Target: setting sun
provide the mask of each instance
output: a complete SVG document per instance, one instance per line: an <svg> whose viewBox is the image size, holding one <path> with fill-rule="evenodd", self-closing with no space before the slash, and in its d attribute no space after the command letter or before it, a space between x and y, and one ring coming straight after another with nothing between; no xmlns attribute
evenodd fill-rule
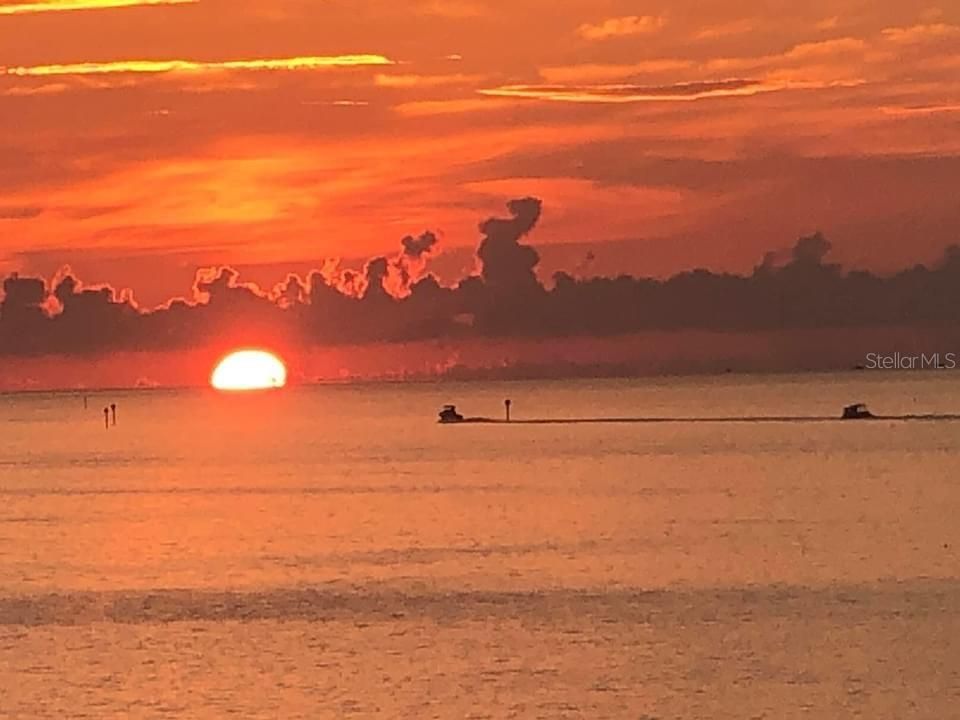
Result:
<svg viewBox="0 0 960 720"><path fill-rule="evenodd" d="M213 388L223 391L243 391L273 389L285 387L287 378L287 370L280 358L269 352L257 350L244 350L231 353L220 361L212 373L210 381Z"/></svg>

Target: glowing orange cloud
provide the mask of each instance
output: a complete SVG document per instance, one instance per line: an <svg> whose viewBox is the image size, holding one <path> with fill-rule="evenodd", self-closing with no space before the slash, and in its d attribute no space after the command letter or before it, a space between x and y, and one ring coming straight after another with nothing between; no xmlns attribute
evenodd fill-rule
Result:
<svg viewBox="0 0 960 720"><path fill-rule="evenodd" d="M0 6L0 15L30 14L41 13L121 8L142 6L198 4L199 0L51 0L47 2L34 2Z"/></svg>
<svg viewBox="0 0 960 720"><path fill-rule="evenodd" d="M330 256L355 272L364 259L390 252L397 238L428 229L444 234L445 255L431 261L444 282L470 270L477 219L495 213L505 198L536 194L548 210L538 241L548 246L542 271L576 268L588 249L598 256L590 272L640 270L660 275L696 265L727 270L748 269L774 237L783 242L821 228L836 239L840 260L882 271L937 257L944 243L956 241L960 219L949 181L960 166L960 51L960 14L948 1L910 9L901 4L809 0L785 14L769 3L555 2L546 21L542 0L516 0L505 15L487 0L415 0L406 4L189 0L0 0L0 104L10 108L0 114L0 227L0 278L13 271L49 274L67 261L86 277L134 287L147 308L188 291L193 266L233 264L268 288L289 269L304 274ZM680 192L677 199L661 199L658 189Z"/></svg>
<svg viewBox="0 0 960 720"><path fill-rule="evenodd" d="M357 55L325 56L309 56L274 59L260 59L208 62L181 60L128 60L98 63L94 62L23 67L8 67L4 69L5 74L16 76L45 76L107 74L116 73L151 73L198 72L223 70L232 71L281 70L297 71L344 67L393 65L393 61L381 55Z"/></svg>

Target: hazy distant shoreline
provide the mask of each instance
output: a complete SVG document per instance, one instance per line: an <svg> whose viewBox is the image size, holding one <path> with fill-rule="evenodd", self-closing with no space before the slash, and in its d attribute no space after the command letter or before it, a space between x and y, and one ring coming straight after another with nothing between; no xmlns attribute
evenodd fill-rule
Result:
<svg viewBox="0 0 960 720"><path fill-rule="evenodd" d="M476 372L455 375L316 379L311 381L293 382L285 389L264 392L273 393L295 392L299 389L331 387L337 388L390 386L446 386L490 384L494 385L538 382L556 384L596 381L649 381L655 383L670 381L702 381L761 382L768 378L785 379L793 377L799 382L832 379L910 379L948 382L960 379L960 370L881 370L853 369L831 370L780 370L660 372L644 372L574 373L562 375L538 375L534 372L499 373L482 369ZM0 390L0 396L35 395L54 395L68 397L92 396L107 393L172 393L188 391L216 393L206 383L146 386L123 385L82 388L62 387Z"/></svg>

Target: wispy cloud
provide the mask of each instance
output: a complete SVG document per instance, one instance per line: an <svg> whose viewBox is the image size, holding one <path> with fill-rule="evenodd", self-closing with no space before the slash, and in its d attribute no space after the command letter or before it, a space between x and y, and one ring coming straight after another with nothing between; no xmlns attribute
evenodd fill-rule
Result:
<svg viewBox="0 0 960 720"><path fill-rule="evenodd" d="M348 99L336 99L334 100L301 100L300 105L307 107L366 107L370 106L370 102L366 100Z"/></svg>
<svg viewBox="0 0 960 720"><path fill-rule="evenodd" d="M200 0L49 0L45 2L37 2L19 3L0 6L0 15L34 14L41 13L124 8L142 6L177 5L197 4Z"/></svg>
<svg viewBox="0 0 960 720"><path fill-rule="evenodd" d="M332 101L324 100L306 100L301 102L301 105L308 106L343 107L367 107L370 105L369 101L361 100L341 99Z"/></svg>
<svg viewBox="0 0 960 720"><path fill-rule="evenodd" d="M437 75L398 74L400 75L377 74L373 80L377 86L390 88L424 88L472 84L482 80L484 76L480 75L459 74Z"/></svg>
<svg viewBox="0 0 960 720"><path fill-rule="evenodd" d="M960 26L941 23L921 24L910 27L894 27L883 29L884 38L894 43L907 45L945 38L955 38L960 37Z"/></svg>
<svg viewBox="0 0 960 720"><path fill-rule="evenodd" d="M824 31L833 30L839 27L841 20L839 16L831 16L818 21L814 26L816 30Z"/></svg>
<svg viewBox="0 0 960 720"><path fill-rule="evenodd" d="M657 86L648 86L629 84L577 85L511 85L477 91L483 95L501 98L520 98L559 102L597 104L622 104L646 102L686 102L714 98L748 97L765 93L789 90L811 90L859 86L863 81L794 81L770 79L729 79L727 80L680 83Z"/></svg>
<svg viewBox="0 0 960 720"><path fill-rule="evenodd" d="M701 64L702 71L713 75L761 77L774 82L819 82L836 84L861 84L865 81L884 82L892 76L902 74L904 66L911 64L914 70L947 71L957 54L939 50L938 45L955 44L960 37L960 27L946 24L934 24L903 27L889 27L876 34L863 37L850 36L800 43L777 55L720 57L707 60Z"/></svg>
<svg viewBox="0 0 960 720"><path fill-rule="evenodd" d="M0 96L7 97L29 97L60 94L70 89L69 85L62 83L51 83L42 85L35 87L19 86L15 86L4 89L0 89Z"/></svg>
<svg viewBox="0 0 960 720"><path fill-rule="evenodd" d="M394 65L394 61L380 55L343 55L339 56L311 56L271 59L255 59L211 62L183 60L129 60L13 67L2 68L3 74L15 76L42 76L91 75L121 73L145 73L150 74L184 72L281 70L293 71L314 70L339 67L374 66Z"/></svg>
<svg viewBox="0 0 960 720"><path fill-rule="evenodd" d="M699 31L695 34L695 38L699 40L710 40L740 35L756 31L761 22L755 18L743 18L734 21L705 28Z"/></svg>
<svg viewBox="0 0 960 720"><path fill-rule="evenodd" d="M697 65L693 60L667 58L641 61L630 64L612 64L592 63L577 65L544 67L540 71L541 77L549 83L590 83L610 81L646 75L674 74L695 69Z"/></svg>
<svg viewBox="0 0 960 720"><path fill-rule="evenodd" d="M607 19L597 24L585 23L578 28L578 34L588 40L601 40L609 38L654 33L661 29L667 23L663 16L638 16L634 15Z"/></svg>
<svg viewBox="0 0 960 720"><path fill-rule="evenodd" d="M846 37L823 41L797 44L783 56L788 59L812 59L827 58L845 54L862 53L868 49L868 43L861 38Z"/></svg>
<svg viewBox="0 0 960 720"><path fill-rule="evenodd" d="M562 102L619 104L645 102L689 101L707 98L746 96L783 89L784 85L771 85L758 80L744 79L683 83L660 86L643 86L628 84L602 85L511 85L478 91L482 94L497 97L523 98Z"/></svg>
<svg viewBox="0 0 960 720"><path fill-rule="evenodd" d="M495 100L490 98L478 98L474 97L448 100L435 100L415 101L401 104L394 107L393 111L404 117L419 117L464 114L503 109L513 104L510 100L506 99ZM484 94L493 94L488 91Z"/></svg>
<svg viewBox="0 0 960 720"><path fill-rule="evenodd" d="M960 113L960 103L954 104L929 105L909 106L887 106L880 109L884 114L896 116L935 115L946 113Z"/></svg>
<svg viewBox="0 0 960 720"><path fill-rule="evenodd" d="M706 61L703 66L705 71L715 74L746 74L793 81L814 80L849 81L853 78L859 79L863 71L863 65L876 54L870 44L859 38L846 37L817 42L801 43L778 55L747 57L721 57Z"/></svg>

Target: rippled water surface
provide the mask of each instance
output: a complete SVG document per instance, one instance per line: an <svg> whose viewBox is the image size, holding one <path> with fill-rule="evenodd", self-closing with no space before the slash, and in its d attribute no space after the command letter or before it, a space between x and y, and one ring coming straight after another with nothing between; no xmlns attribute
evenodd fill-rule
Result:
<svg viewBox="0 0 960 720"><path fill-rule="evenodd" d="M225 396L199 391L93 394L88 399L66 394L0 396L0 717L514 718L960 718L960 421L760 422L438 426L433 420L440 405L454 401L465 414L499 417L509 396L517 419L548 418L833 416L846 404L864 400L881 415L960 413L960 377L951 373L889 375L866 372L840 376L322 387L251 396ZM118 425L106 431L101 408L118 404Z"/></svg>

